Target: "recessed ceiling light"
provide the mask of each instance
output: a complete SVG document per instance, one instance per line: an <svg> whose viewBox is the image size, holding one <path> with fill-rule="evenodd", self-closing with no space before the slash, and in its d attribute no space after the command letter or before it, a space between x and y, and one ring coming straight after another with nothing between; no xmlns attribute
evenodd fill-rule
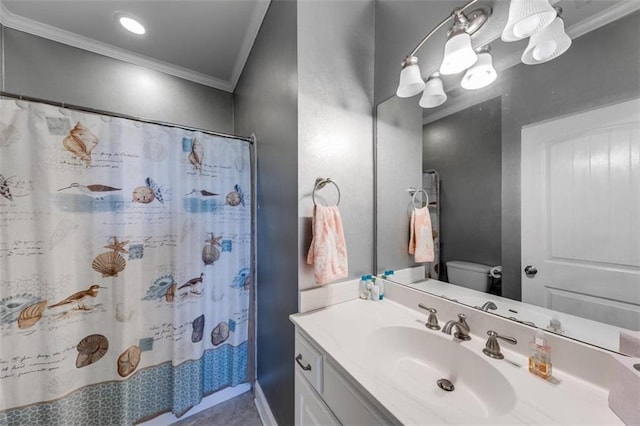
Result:
<svg viewBox="0 0 640 426"><path fill-rule="evenodd" d="M133 33L139 35L143 35L146 31L143 25L137 20L130 15L118 12L114 15L118 21L124 28Z"/></svg>

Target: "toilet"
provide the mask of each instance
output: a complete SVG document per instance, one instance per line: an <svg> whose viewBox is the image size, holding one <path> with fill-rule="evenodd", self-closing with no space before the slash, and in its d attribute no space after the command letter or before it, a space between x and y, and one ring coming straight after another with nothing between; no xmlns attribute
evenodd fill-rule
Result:
<svg viewBox="0 0 640 426"><path fill-rule="evenodd" d="M446 262L449 283L458 285L485 293L489 291L491 280L489 274L491 266L466 261L454 260Z"/></svg>

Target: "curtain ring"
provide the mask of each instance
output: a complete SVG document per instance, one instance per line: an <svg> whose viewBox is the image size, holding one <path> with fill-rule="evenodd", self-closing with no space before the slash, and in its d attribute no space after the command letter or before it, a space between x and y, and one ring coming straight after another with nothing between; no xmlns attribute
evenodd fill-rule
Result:
<svg viewBox="0 0 640 426"><path fill-rule="evenodd" d="M337 191L338 197L338 199L336 203L336 206L338 206L341 198L341 195L340 190L337 184L330 178L322 179L324 178L317 178L315 182L314 187L312 194L312 198L313 200L314 206L317 205L316 199L315 196L317 190L324 188L326 184L330 183L334 185Z"/></svg>

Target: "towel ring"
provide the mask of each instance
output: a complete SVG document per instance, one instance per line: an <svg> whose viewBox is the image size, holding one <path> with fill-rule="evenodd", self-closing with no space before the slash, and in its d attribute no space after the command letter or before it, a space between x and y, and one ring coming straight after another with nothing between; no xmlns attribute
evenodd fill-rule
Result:
<svg viewBox="0 0 640 426"><path fill-rule="evenodd" d="M416 188L410 188L409 191L413 191L412 200L412 206L415 206L416 198L416 196L420 193L424 194L424 197L426 201L425 205L429 207L429 197L427 192L422 188L414 189Z"/></svg>
<svg viewBox="0 0 640 426"><path fill-rule="evenodd" d="M336 206L338 206L340 201L341 195L340 190L337 184L330 178L322 179L324 178L317 178L315 182L314 188L312 193L312 197L314 205L318 205L317 204L315 196L317 190L324 188L326 184L330 183L334 185L337 191L338 197L338 199L336 203Z"/></svg>

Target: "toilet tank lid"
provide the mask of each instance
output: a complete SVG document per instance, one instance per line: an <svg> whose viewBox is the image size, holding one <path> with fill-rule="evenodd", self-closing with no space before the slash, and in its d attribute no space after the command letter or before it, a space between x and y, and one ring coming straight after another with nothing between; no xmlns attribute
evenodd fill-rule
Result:
<svg viewBox="0 0 640 426"><path fill-rule="evenodd" d="M446 262L447 268L454 268L471 271L476 272L484 273L488 273L492 266L472 262L455 260Z"/></svg>

